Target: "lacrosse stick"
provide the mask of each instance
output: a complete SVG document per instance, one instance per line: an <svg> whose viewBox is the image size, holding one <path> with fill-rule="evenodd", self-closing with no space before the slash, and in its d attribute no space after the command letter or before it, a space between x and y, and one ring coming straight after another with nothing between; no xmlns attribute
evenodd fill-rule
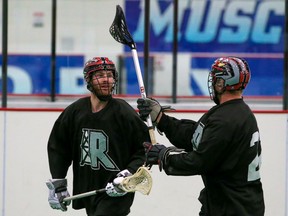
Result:
<svg viewBox="0 0 288 216"><path fill-rule="evenodd" d="M120 183L120 187L123 191L128 192L134 192L138 191L147 196L150 192L152 187L152 179L148 169L145 167L140 167L134 174L123 179L124 180ZM73 200L82 198L94 195L101 193L106 192L105 188L97 190L96 190L76 195L64 198L62 202L67 202Z"/></svg>
<svg viewBox="0 0 288 216"><path fill-rule="evenodd" d="M102 189L96 190L84 193L83 193L76 195L64 198L62 202L67 202L73 200L82 198L94 195L101 193L106 192L106 189L104 188Z"/></svg>
<svg viewBox="0 0 288 216"><path fill-rule="evenodd" d="M146 97L146 93L144 85L140 66L137 51L136 49L136 45L130 33L129 34L128 28L126 23L126 19L122 9L120 5L116 5L116 14L113 22L109 30L109 31L111 35L116 41L125 45L128 45L131 49L132 54L137 76L141 96L144 100ZM147 124L149 129L149 133L151 141L152 144L156 144L156 141L151 117L150 114L147 118Z"/></svg>
<svg viewBox="0 0 288 216"><path fill-rule="evenodd" d="M139 168L138 169L132 176L129 176L123 179L123 180L121 183L121 189L122 189L127 192L133 192L138 191L145 195L147 195L150 193L152 186L152 178L150 174L150 172L148 168L144 166L143 166Z"/></svg>

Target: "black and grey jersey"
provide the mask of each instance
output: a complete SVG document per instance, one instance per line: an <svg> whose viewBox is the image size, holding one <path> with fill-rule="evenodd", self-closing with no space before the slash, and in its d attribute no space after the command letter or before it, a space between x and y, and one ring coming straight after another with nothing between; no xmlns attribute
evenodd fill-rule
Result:
<svg viewBox="0 0 288 216"><path fill-rule="evenodd" d="M245 102L241 99L235 99L216 106L203 115L197 123L191 121L190 129L186 126L180 129L181 125L175 119L164 115L157 127L166 134L172 131L171 125L177 126L178 136L168 136L171 143L188 150L187 153L169 156L164 168L167 175L201 175L206 188L201 193L199 199L203 205L202 208L203 215L216 216L227 216L231 215L248 216L260 216L264 215L264 202L262 186L260 179L261 151L261 147L260 136L255 116ZM179 143L178 137L184 137L188 130L190 133L192 129L192 135L187 137L185 143Z"/></svg>
<svg viewBox="0 0 288 216"><path fill-rule="evenodd" d="M96 113L91 112L91 106L90 97L86 97L78 100L67 107L60 115L56 121L51 132L48 143L48 154L50 170L52 178L65 178L70 165L73 164L73 194L78 194L105 187L107 183L112 181L121 170L127 169L132 173L136 171L144 162L145 158L145 154L143 146L143 141L150 141L147 127L132 107L125 101L121 99L112 98L104 109ZM73 201L73 208L83 208L82 199Z"/></svg>

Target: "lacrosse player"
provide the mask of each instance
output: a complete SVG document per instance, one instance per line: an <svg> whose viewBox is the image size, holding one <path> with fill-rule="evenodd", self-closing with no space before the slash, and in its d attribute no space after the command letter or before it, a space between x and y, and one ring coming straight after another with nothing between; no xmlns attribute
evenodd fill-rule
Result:
<svg viewBox="0 0 288 216"><path fill-rule="evenodd" d="M65 212L71 201L67 202L62 200L70 196L67 190L67 181L66 177L68 169L72 163L73 171L73 194L79 194L98 189L106 188L106 193L100 193L96 195L74 200L72 206L75 210L85 208L88 216L94 216L98 215L105 216L121 216L128 215L134 199L134 193L127 193L121 189L120 183L124 178L133 174L138 168L144 164L145 158L145 152L143 146L143 142L150 141L147 125L140 118L138 114L128 103L121 99L117 99L112 97L113 92L117 83L118 74L114 64L111 60L106 57L95 57L85 63L84 70L84 78L87 84L87 88L91 92L90 96L81 98L70 105L63 111L56 121L51 132L48 143L48 153L49 165L52 178L46 183L49 189L49 195L48 199L50 206L54 209L60 209Z"/></svg>
<svg viewBox="0 0 288 216"><path fill-rule="evenodd" d="M202 116L198 122L184 119L181 120L171 117L164 113L162 108L156 100L152 99L138 99L137 102L140 115L143 120L150 114L153 122L157 124L158 130L165 133L166 136L174 146L168 148L161 144L151 145L151 143L143 143L146 150L147 159L146 164L158 164L161 172L163 168L167 175L187 176L190 175L201 175L205 188L200 192L199 200L202 205L199 216L263 216L265 208L262 185L260 178L261 152L261 145L258 127L256 120L252 112L248 106L243 100L242 94L244 90L249 82L251 74L248 64L245 60L237 57L225 57L216 59L212 66L208 80L208 87L211 99L217 104Z"/></svg>

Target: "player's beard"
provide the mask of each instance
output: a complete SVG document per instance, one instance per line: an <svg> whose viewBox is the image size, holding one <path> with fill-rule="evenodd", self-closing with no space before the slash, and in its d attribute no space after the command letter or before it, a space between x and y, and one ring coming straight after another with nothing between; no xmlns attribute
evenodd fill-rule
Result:
<svg viewBox="0 0 288 216"><path fill-rule="evenodd" d="M214 89L213 102L214 100L215 104L219 105L220 103L220 98L219 100L220 94L216 92L215 91Z"/></svg>
<svg viewBox="0 0 288 216"><path fill-rule="evenodd" d="M109 83L107 79L107 82L101 83L97 80L95 84L94 83L92 89L94 90L92 91L94 95L96 95L99 100L102 101L109 101L112 97L112 93L114 89L115 84L114 80L113 83Z"/></svg>
<svg viewBox="0 0 288 216"><path fill-rule="evenodd" d="M213 100L218 106L220 103L220 98L223 93L224 93L225 89L223 86L222 89L218 90L215 89L215 85L213 88L214 88L213 93Z"/></svg>

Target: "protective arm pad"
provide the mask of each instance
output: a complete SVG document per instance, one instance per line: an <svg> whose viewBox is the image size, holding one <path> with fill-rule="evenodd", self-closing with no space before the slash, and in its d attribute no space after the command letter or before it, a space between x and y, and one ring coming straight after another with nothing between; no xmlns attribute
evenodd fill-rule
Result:
<svg viewBox="0 0 288 216"><path fill-rule="evenodd" d="M184 149L180 149L173 146L174 147L167 147L167 148L162 150L159 154L159 162L160 160L159 166L159 170L162 171L163 167L165 167L166 167L167 161L170 155L175 154L180 154L185 152ZM166 172L166 168L165 168L165 172Z"/></svg>
<svg viewBox="0 0 288 216"><path fill-rule="evenodd" d="M184 154L189 154L183 150L184 151L178 151L181 149L177 149L176 151L173 150L165 155L163 158L163 168L165 172L167 175L178 176L188 176L195 175L195 170L183 169L179 168L179 165L176 169L174 165L175 163L175 162L180 155L184 156Z"/></svg>

